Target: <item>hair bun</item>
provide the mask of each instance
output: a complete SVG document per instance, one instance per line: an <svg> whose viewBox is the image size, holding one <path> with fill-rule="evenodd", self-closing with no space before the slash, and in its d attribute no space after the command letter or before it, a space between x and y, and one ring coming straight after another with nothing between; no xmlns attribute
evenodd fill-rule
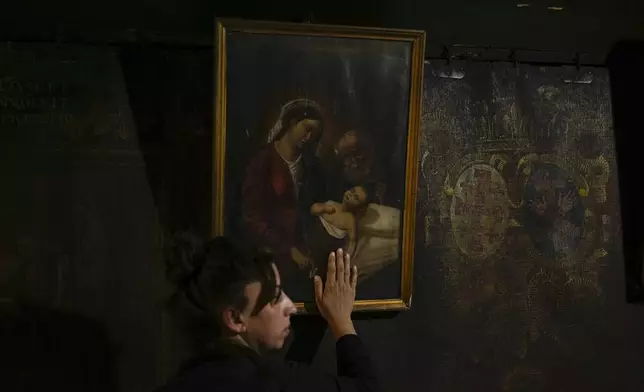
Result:
<svg viewBox="0 0 644 392"><path fill-rule="evenodd" d="M190 279L203 265L205 261L204 253L205 249L205 244L202 238L190 232L181 232L171 236L164 246L165 250L166 276L168 280L179 287L183 287Z"/></svg>
<svg viewBox="0 0 644 392"><path fill-rule="evenodd" d="M226 255L233 258L239 257L240 249L233 241L226 237L220 236L210 239L205 240L201 237L189 232L183 232L173 235L167 244L166 255L166 274L168 279L180 288L184 288L194 277L200 273L209 258L216 260Z"/></svg>

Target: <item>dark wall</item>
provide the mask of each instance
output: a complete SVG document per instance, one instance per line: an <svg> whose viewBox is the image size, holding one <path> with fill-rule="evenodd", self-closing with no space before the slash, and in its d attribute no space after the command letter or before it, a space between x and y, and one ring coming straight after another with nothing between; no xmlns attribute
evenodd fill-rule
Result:
<svg viewBox="0 0 644 392"><path fill-rule="evenodd" d="M75 390L95 390L92 377L76 385L73 375L85 380L85 372L76 364L85 363L121 390L146 390L163 379L166 356L163 302L166 294L163 258L164 228L179 228L205 232L209 217L209 195L210 85L201 83L210 76L210 56L196 57L193 52L137 51L134 56L126 47L118 50L102 47L41 44L7 45L0 47L1 69L0 103L1 173L5 180L0 205L2 220L0 242L1 268L0 292L3 320L11 332L3 335L3 370L10 369L5 380L16 390L24 390L25 384L47 386L52 383ZM59 366L65 376L49 381L47 367L39 358Z"/></svg>
<svg viewBox="0 0 644 392"><path fill-rule="evenodd" d="M82 3L72 0L50 2L42 0L26 0L6 4L0 19L0 35L7 39L41 38L104 41L148 41L191 44L208 44L212 42L212 16L289 21L311 18L317 23L347 24L401 28L414 28L426 30L429 42L440 44L464 44L553 49L589 52L588 61L602 62L612 43L619 39L644 37L644 3L637 0L560 0L556 1L540 0L525 2L501 0L479 1L475 0L437 1L409 0L393 1L389 0L353 1L332 0L320 2L283 1L278 3L255 0L241 2L200 0L179 1L175 0L144 1L106 0ZM552 5L563 7L562 11L547 10ZM531 7L517 7L517 3L529 3Z"/></svg>
<svg viewBox="0 0 644 392"><path fill-rule="evenodd" d="M3 315L10 318L12 335L22 336L22 342L33 341L31 336L66 336L70 352L66 371L87 360L97 364L95 377L124 391L146 391L169 376L187 350L162 306L170 290L164 279L163 246L170 234L187 230L208 234L210 218L212 57L210 48L213 14L279 20L303 19L311 15L316 22L419 28L427 30L431 43L556 48L562 61L572 60L572 51L587 51L589 62L603 62L611 44L621 37L644 38L640 2L564 2L564 12L548 12L544 1L525 9L501 0L488 5L473 1L433 4L424 1L374 2L349 8L343 1L275 6L269 2L241 11L237 7L203 0L176 2L157 2L15 2L1 15L0 39L11 40L58 40L94 43L61 50L61 45L12 44L19 54L4 54L3 77L39 74L38 85L52 86L55 97L68 99L69 110L55 111L57 124L16 125L10 116L2 126L2 171L6 189L2 196L1 283L3 302ZM485 356L464 355L495 344L475 340L476 325L460 325L450 317L443 299L444 277L430 252L422 248L422 234L419 230L412 310L391 317L359 320L356 327L372 349L387 391L459 390L542 390L640 390L644 382L639 371L644 349L642 308L625 304L621 271L612 268L606 277L608 305L595 315L609 320L610 327L584 340L596 353L572 362L576 354L559 345L545 345L539 352L543 361L558 364L559 371L542 374L516 359L517 372L512 384L504 381L510 370L492 367ZM52 359L61 349L45 345L30 346L23 344L4 345L2 363L13 364L13 377L6 380L25 383L31 361L21 356L23 347L36 355L45 347ZM329 370L334 368L332 338L327 334L318 348L313 364ZM64 74L38 61L81 63L73 74ZM56 90L62 81L81 88L72 91ZM47 333L31 328L25 320L46 320L37 324ZM77 389L94 390L90 379ZM201 48L181 49L173 44L197 45ZM526 56L547 56L536 52ZM90 333L76 333L77 327Z"/></svg>

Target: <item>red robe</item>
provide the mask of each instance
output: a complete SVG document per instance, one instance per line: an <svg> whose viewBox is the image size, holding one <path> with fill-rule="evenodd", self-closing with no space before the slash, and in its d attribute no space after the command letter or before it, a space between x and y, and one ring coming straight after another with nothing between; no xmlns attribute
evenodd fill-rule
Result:
<svg viewBox="0 0 644 392"><path fill-rule="evenodd" d="M243 226L246 238L256 246L271 248L280 258L286 256L290 261L290 248L303 245L303 238L298 216L300 209L295 187L288 165L280 156L272 143L259 151L248 164L242 190L242 204Z"/></svg>

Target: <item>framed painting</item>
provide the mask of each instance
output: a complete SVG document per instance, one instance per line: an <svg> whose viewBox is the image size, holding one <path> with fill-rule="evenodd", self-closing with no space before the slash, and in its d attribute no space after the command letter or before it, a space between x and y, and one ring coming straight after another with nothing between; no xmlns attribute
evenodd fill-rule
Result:
<svg viewBox="0 0 644 392"><path fill-rule="evenodd" d="M283 287L302 313L315 311L312 277L317 274L324 278L328 254L339 247L350 253L359 273L355 310L400 310L409 308L412 294L415 213L418 166L418 142L425 34L421 31L231 20L216 20L216 85L213 190L213 235L225 235L240 239L249 246L270 249L275 256Z"/></svg>

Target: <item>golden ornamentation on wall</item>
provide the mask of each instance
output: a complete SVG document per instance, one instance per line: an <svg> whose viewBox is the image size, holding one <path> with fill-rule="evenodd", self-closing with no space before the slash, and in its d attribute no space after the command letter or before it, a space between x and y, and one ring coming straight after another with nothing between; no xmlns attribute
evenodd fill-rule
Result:
<svg viewBox="0 0 644 392"><path fill-rule="evenodd" d="M566 84L556 79L556 70L546 68L518 70L509 65L485 66L459 80L430 77L426 82L424 113L422 119L420 205L425 225L425 245L435 256L444 280L443 298L461 321L472 324L494 349L523 361L535 344L548 340L558 345L573 344L569 324L573 320L583 327L584 311L602 306L604 299L601 276L612 249L619 249L619 210L614 173L615 161L607 74L599 73L592 85ZM522 377L542 377L542 371L527 367ZM519 376L514 369L507 374L503 389ZM471 356L478 359L477 348L473 346ZM482 86L489 86L489 91L481 91Z"/></svg>

